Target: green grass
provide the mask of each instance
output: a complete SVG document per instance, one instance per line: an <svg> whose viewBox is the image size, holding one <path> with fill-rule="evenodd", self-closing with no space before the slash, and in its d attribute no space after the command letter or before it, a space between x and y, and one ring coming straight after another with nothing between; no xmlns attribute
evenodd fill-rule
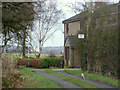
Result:
<svg viewBox="0 0 120 90"><path fill-rule="evenodd" d="M67 81L78 85L82 87L83 88L95 88L97 87L93 85L86 82L81 81L77 79L70 76L57 73L51 70L46 70L44 71L50 74L60 78Z"/></svg>
<svg viewBox="0 0 120 90"><path fill-rule="evenodd" d="M25 81L23 84L22 88L61 88L59 85L48 78L47 78L44 76L33 72L27 69L22 67L22 68L18 70L23 74L23 78L28 79L26 80Z"/></svg>
<svg viewBox="0 0 120 90"><path fill-rule="evenodd" d="M16 60L17 59L22 59L22 55L19 55L10 53L4 54L3 52L2 57L2 59L7 58L8 59L12 59Z"/></svg>
<svg viewBox="0 0 120 90"><path fill-rule="evenodd" d="M105 76L100 75L92 74L85 72L84 73L85 77L91 79L102 82L103 83L105 83L113 86L118 87L118 80L117 79L113 79ZM66 70L66 72L67 72L74 75L79 76L81 75L82 71L80 70L73 70L75 71L71 70Z"/></svg>
<svg viewBox="0 0 120 90"><path fill-rule="evenodd" d="M5 54L3 52L2 57L2 58L7 57L7 58L11 58L11 57L15 59L22 59L22 54L13 53L9 53ZM49 54L41 54L40 58L45 58L49 57ZM30 58L35 58L37 57L33 54L30 54ZM57 58L58 57L62 55L61 54L55 54ZM28 56L27 52L26 55L27 56Z"/></svg>

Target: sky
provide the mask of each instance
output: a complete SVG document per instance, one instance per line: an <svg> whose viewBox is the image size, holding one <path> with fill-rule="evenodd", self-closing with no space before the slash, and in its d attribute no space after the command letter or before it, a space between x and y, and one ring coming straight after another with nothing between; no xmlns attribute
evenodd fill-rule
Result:
<svg viewBox="0 0 120 90"><path fill-rule="evenodd" d="M57 8L62 10L64 14L65 15L61 18L60 22L61 26L60 30L61 28L61 30L56 31L53 36L49 39L48 39L44 45L44 47L50 46L54 47L59 46L64 46L64 33L63 35L64 28L64 24L62 24L62 21L76 14L72 12L71 12L70 8L67 6L69 3L73 3L76 1L74 0L57 0L58 4L58 7Z"/></svg>
<svg viewBox="0 0 120 90"><path fill-rule="evenodd" d="M64 33L63 35L64 28L64 24L62 24L62 21L66 19L70 18L70 17L75 15L75 13L71 11L71 9L67 6L71 3L75 3L75 1L78 1L83 2L84 0L57 0L58 4L58 7L57 8L62 10L64 14L63 18L61 18L60 22L61 26L61 30L56 31L52 37L53 38L48 39L44 45L44 47L51 46L53 47L58 46L64 46ZM120 1L118 0L103 0L103 1L118 2ZM87 1L88 1L90 0L85 0ZM97 0L92 0L95 1ZM98 0L100 1L102 0Z"/></svg>
<svg viewBox="0 0 120 90"><path fill-rule="evenodd" d="M63 35L64 28L64 24L62 24L62 21L66 19L70 18L70 17L75 15L74 11L73 13L72 10L67 6L72 3L73 3L74 5L75 1L83 2L84 0L57 0L58 5L57 8L62 10L64 14L60 21L60 26L61 26L60 30L57 30L51 38L47 40L45 44L42 46L46 47L50 46L53 47L60 46L64 46L64 33ZM119 0L109 0L107 1L115 2L119 2ZM106 1L108 0L104 0L102 1ZM90 0L85 0L87 1L88 1ZM94 1L96 0L92 0Z"/></svg>

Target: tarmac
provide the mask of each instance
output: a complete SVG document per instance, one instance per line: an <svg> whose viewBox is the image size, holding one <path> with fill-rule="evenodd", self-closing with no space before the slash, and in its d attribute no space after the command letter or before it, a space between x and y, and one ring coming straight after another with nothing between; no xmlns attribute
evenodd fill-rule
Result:
<svg viewBox="0 0 120 90"><path fill-rule="evenodd" d="M66 81L62 79L49 74L43 71L47 69L31 69L27 68L30 70L36 73L38 73L45 76L50 79L59 84L62 88L67 88L65 89L69 88L73 88L76 89L74 88L79 89L77 88L81 89L79 88L83 89L81 87L77 85L70 82ZM64 71L67 70L81 70L77 68L74 69L49 69L47 70L52 70L58 73L70 76L82 81L89 83L96 86L96 87L101 88L105 88L103 89L108 88L114 88L116 90L116 87L114 87L110 85L96 81L95 80L87 79L87 76L86 79L82 79L82 77L80 76L73 75L66 72Z"/></svg>

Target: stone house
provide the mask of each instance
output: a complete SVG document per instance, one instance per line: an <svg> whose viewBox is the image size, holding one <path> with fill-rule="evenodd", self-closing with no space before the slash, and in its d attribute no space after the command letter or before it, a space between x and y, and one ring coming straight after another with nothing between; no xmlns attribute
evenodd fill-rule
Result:
<svg viewBox="0 0 120 90"><path fill-rule="evenodd" d="M80 57L78 50L78 47L76 45L76 39L78 35L78 33L80 33L85 32L83 31L87 29L83 27L88 25L88 18L89 16L87 11L83 11L85 12L82 12L68 19L67 19L62 22L64 25L64 59L65 65L72 67L77 67L81 68L81 64ZM108 20L112 19L113 17L113 19L116 17L112 16L117 9L116 4L111 4L113 5L109 4L111 5L107 5L105 10L107 10L106 12L109 14L111 14L111 16ZM95 28L98 28L99 24L98 25L97 21L99 18L104 16L104 14L101 15L100 13L99 15L101 8L97 8L95 12L94 11L94 16L91 18L94 18L92 22L95 22L96 23L95 26L96 24ZM103 26L107 26L108 25L106 24ZM110 23L108 26L111 26ZM85 36L87 36L86 34ZM104 12L104 9L103 10Z"/></svg>
<svg viewBox="0 0 120 90"><path fill-rule="evenodd" d="M70 18L65 20L62 22L64 25L64 61L66 66L73 67L82 67L80 66L81 64L78 51L76 45L76 40L78 33L82 31L81 26L81 22L79 21L83 21L84 18L85 20L85 16L83 14L85 13L82 13L78 14Z"/></svg>

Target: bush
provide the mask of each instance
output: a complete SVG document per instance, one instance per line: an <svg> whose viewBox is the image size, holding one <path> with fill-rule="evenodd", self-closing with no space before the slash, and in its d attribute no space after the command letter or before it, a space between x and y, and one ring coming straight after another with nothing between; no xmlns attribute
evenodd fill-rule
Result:
<svg viewBox="0 0 120 90"><path fill-rule="evenodd" d="M39 58L35 58L37 59L33 59L30 61L30 65L31 67L40 68L41 66L41 60L43 59Z"/></svg>
<svg viewBox="0 0 120 90"><path fill-rule="evenodd" d="M11 56L13 55L9 55L9 54L5 56L2 58L2 88L13 88L20 87L20 86L22 83L23 78L22 78L20 73L18 72L17 72L15 59ZM9 57L10 56L12 57Z"/></svg>
<svg viewBox="0 0 120 90"><path fill-rule="evenodd" d="M22 78L20 73L18 72L13 72L15 73L10 73L5 76L2 77L2 88L13 88L20 87L21 83L22 85L23 78Z"/></svg>
<svg viewBox="0 0 120 90"><path fill-rule="evenodd" d="M48 58L40 59L42 58L30 59L19 59L17 62L18 67L19 66L23 66L23 65L27 67L32 67L39 68L43 68L56 67L60 67L61 61L62 60L64 59L60 58L57 58L51 57L53 58Z"/></svg>
<svg viewBox="0 0 120 90"><path fill-rule="evenodd" d="M41 58L38 58L34 59L19 59L17 62L18 67L19 66L23 66L30 67L40 68L40 66Z"/></svg>
<svg viewBox="0 0 120 90"><path fill-rule="evenodd" d="M44 68L55 67L59 67L61 63L61 60L63 59L59 58L46 58L42 60L41 63L41 67Z"/></svg>
<svg viewBox="0 0 120 90"><path fill-rule="evenodd" d="M30 62L29 59L20 59L17 61L17 65L20 66L24 66L29 67L30 66Z"/></svg>
<svg viewBox="0 0 120 90"><path fill-rule="evenodd" d="M16 67L16 63L14 59L13 58L7 59L9 58L5 57L2 59L2 75L4 76L8 74L9 73L15 72Z"/></svg>

